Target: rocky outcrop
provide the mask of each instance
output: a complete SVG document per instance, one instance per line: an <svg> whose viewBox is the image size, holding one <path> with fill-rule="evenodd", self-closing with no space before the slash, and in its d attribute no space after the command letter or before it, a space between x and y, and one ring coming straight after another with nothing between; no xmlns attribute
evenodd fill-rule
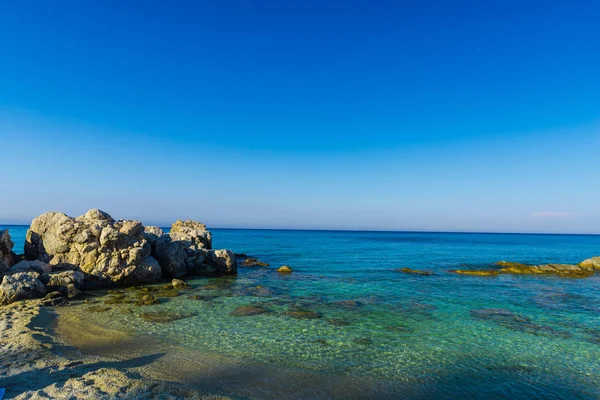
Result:
<svg viewBox="0 0 600 400"><path fill-rule="evenodd" d="M193 221L184 221L178 220L173 224L169 233L160 237L156 240L154 255L166 274L175 278L190 274L215 275L229 275L237 273L237 261L235 255L230 250L212 250L212 236L203 224Z"/></svg>
<svg viewBox="0 0 600 400"><path fill-rule="evenodd" d="M46 213L34 219L27 233L25 248L25 257L30 260L40 260L63 270L80 270L85 274L86 282L91 282L97 285L141 282L145 279L155 278L157 274L147 272L146 258L150 256L151 247L144 234L144 228L141 222L132 220L115 221L109 214L93 208L82 216L75 218L56 212Z"/></svg>
<svg viewBox="0 0 600 400"><path fill-rule="evenodd" d="M182 240L189 241L191 244L196 245L201 248L210 249L212 248L212 236L204 224L195 221L187 220L186 221L178 220L172 225L170 232L171 237L175 240Z"/></svg>
<svg viewBox="0 0 600 400"><path fill-rule="evenodd" d="M218 275L226 275L235 274L237 271L237 261L235 256L233 252L229 250L211 250L206 253L206 266L205 271L210 273L214 273Z"/></svg>
<svg viewBox="0 0 600 400"><path fill-rule="evenodd" d="M0 294L0 301L4 304L14 301L36 297L41 297L47 293L54 293L48 304L54 304L55 292L69 298L78 295L83 288L122 285L132 285L159 280L163 276L180 277L189 273L200 273L210 275L237 274L237 263L235 255L230 250L212 250L212 236L204 224L194 221L176 221L167 235L158 227L152 226L144 227L141 222L133 220L114 220L108 213L93 208L80 217L74 218L58 212L51 212L43 214L33 220L26 237L24 260L13 266L15 258L11 251L13 244L7 231L0 231L0 275L6 274ZM173 293L161 292L163 298Z"/></svg>
<svg viewBox="0 0 600 400"><path fill-rule="evenodd" d="M0 286L0 305L5 305L16 301L43 297L46 293L46 288L42 282L38 279L39 274L35 272L20 272L15 274L5 275Z"/></svg>
<svg viewBox="0 0 600 400"><path fill-rule="evenodd" d="M532 265L515 262L501 261L495 264L500 269L466 270L454 270L450 272L466 275L485 276L496 276L502 274L519 274L542 275L555 275L560 277L575 278L583 278L591 276L595 274L595 270L600 269L600 257L596 257L585 260L578 264L548 264Z"/></svg>
<svg viewBox="0 0 600 400"><path fill-rule="evenodd" d="M8 230L6 229L4 230L0 230L0 277L5 272L12 266L14 262L12 250L14 244L11 240L11 238Z"/></svg>
<svg viewBox="0 0 600 400"><path fill-rule="evenodd" d="M579 264L580 267L585 269L600 270L600 256L598 257L594 257L587 259L583 261Z"/></svg>

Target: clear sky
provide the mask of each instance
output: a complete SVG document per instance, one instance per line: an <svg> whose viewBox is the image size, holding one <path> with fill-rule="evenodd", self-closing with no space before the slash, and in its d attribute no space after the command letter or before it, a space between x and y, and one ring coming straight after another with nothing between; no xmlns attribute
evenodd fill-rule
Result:
<svg viewBox="0 0 600 400"><path fill-rule="evenodd" d="M0 223L26 223L42 212L53 210L76 216L96 206L119 218L134 218L163 225L179 218L198 219L213 227L247 227L600 233L600 1L443 1L126 1L0 1Z"/></svg>

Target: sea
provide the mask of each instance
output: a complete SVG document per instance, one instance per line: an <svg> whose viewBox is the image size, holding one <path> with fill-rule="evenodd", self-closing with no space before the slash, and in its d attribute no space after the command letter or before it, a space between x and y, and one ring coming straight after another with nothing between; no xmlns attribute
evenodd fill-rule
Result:
<svg viewBox="0 0 600 400"><path fill-rule="evenodd" d="M127 334L128 343L149 343L136 354L155 354L164 360L152 371L240 399L556 399L600 399L600 275L586 278L528 275L468 276L455 274L450 270L490 268L499 260L526 263L575 263L600 254L600 235L590 235L268 230L213 229L213 248L227 248L270 264L266 267L240 267L237 278L187 278L190 288L151 306L103 303L116 295L103 290L89 295L87 299L59 309L59 317L80 331L93 327ZM17 253L22 249L27 227L9 226ZM135 344L121 347L109 344L104 347L127 358ZM180 315L167 322L147 320L141 314ZM396 271L401 267L429 271L431 275L408 274ZM233 311L250 306L262 311L240 316ZM294 270L286 275L275 271L284 264Z"/></svg>

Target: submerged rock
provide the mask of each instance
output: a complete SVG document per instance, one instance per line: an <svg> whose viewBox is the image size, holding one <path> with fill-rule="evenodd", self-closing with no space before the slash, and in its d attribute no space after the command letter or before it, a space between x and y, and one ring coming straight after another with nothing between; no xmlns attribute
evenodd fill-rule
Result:
<svg viewBox="0 0 600 400"><path fill-rule="evenodd" d="M199 295L191 295L186 298L190 300L208 301L212 301L220 297L218 296Z"/></svg>
<svg viewBox="0 0 600 400"><path fill-rule="evenodd" d="M150 294L145 294L135 303L139 306L143 306L159 304L159 300L157 298Z"/></svg>
<svg viewBox="0 0 600 400"><path fill-rule="evenodd" d="M64 305L67 303L67 299L60 292L56 291L47 294L42 300L42 305L50 307L51 306L59 306Z"/></svg>
<svg viewBox="0 0 600 400"><path fill-rule="evenodd" d="M19 272L14 274L4 276L0 285L0 305L6 305L16 301L45 297L46 292L46 288L38 278L39 274L35 272Z"/></svg>
<svg viewBox="0 0 600 400"><path fill-rule="evenodd" d="M500 272L497 270L465 270L457 269L457 270L450 271L452 272L464 275L485 276L495 276L499 275Z"/></svg>
<svg viewBox="0 0 600 400"><path fill-rule="evenodd" d="M401 268L394 271L399 272L401 272L409 274L415 274L419 275L428 276L434 275L434 273L430 271L420 270L413 269L409 268Z"/></svg>
<svg viewBox="0 0 600 400"><path fill-rule="evenodd" d="M238 317L243 316L251 316L263 314L269 312L269 310L265 308L257 306L242 306L237 308L229 314L232 316Z"/></svg>
<svg viewBox="0 0 600 400"><path fill-rule="evenodd" d="M323 316L319 313L315 311L306 309L291 309L287 311L282 314L297 319L317 319L322 317Z"/></svg>
<svg viewBox="0 0 600 400"><path fill-rule="evenodd" d="M87 312L94 313L101 313L106 312L111 310L111 308L110 307L96 306L91 306L86 309Z"/></svg>
<svg viewBox="0 0 600 400"><path fill-rule="evenodd" d="M566 338L570 338L571 334L568 332L556 329L550 326L538 324L532 321L531 318L520 315L507 309L499 308L483 308L485 309L471 310L470 314L473 318L494 323L498 325L518 332L522 332L536 335Z"/></svg>
<svg viewBox="0 0 600 400"><path fill-rule="evenodd" d="M258 260L255 258L246 258L242 264L245 267L267 267L270 265L269 264Z"/></svg>
<svg viewBox="0 0 600 400"><path fill-rule="evenodd" d="M177 297L179 294L179 292L175 290L161 290L157 292L156 291L156 296L159 297Z"/></svg>
<svg viewBox="0 0 600 400"><path fill-rule="evenodd" d="M160 323L166 323L175 321L180 319L189 318L198 314L194 313L182 313L166 311L159 311L161 312L143 313L140 314L140 318L147 322Z"/></svg>

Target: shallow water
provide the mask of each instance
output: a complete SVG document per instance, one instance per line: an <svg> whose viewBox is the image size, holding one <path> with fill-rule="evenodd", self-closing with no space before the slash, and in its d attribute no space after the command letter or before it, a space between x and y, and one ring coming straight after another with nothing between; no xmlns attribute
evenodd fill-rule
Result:
<svg viewBox="0 0 600 400"><path fill-rule="evenodd" d="M192 288L175 297L162 299L159 305L140 307L129 304L108 305L110 311L90 313L90 309L115 296L97 292L91 303L65 308L65 317L136 335L150 335L181 350L171 353L167 369L187 370L186 379L193 382L199 378L189 354L209 354L232 372L223 379L223 388L231 394L243 397L279 398L408 398L458 397L463 398L600 398L600 275L580 280L547 276L511 276L481 277L461 276L446 272L453 268L483 267L500 260L534 263L575 263L600 253L600 236L292 231L214 229L213 234L215 248L230 248L272 264L269 268L240 268L238 278L189 279ZM146 322L140 314L162 312L185 314L185 318L166 323ZM269 311L259 315L238 317L229 315L238 306L257 305ZM408 275L393 271L404 266L435 272L432 276ZM313 319L296 319L288 314L293 310L311 311ZM285 263L295 269L291 275L279 275L273 269ZM23 228L11 229L13 240L22 247ZM206 296L201 300L189 300L190 295Z"/></svg>

